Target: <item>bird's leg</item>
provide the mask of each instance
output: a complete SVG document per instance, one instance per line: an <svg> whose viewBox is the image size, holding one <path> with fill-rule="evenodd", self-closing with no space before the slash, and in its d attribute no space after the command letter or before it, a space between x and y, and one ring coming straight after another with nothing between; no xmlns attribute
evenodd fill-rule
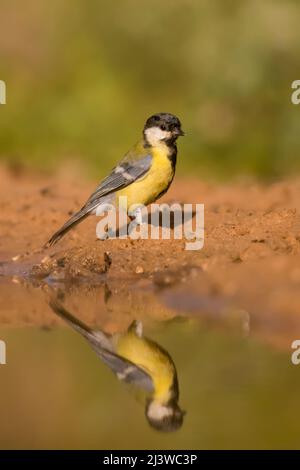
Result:
<svg viewBox="0 0 300 470"><path fill-rule="evenodd" d="M143 223L143 207L145 206L139 206L135 208L133 212L129 212L131 213L128 215L131 221L135 220L137 226L138 225L142 225Z"/></svg>
<svg viewBox="0 0 300 470"><path fill-rule="evenodd" d="M142 205L137 205L128 211L128 215L131 221L128 227L128 234L131 239L147 239L149 235L148 232L147 215L148 215L146 207Z"/></svg>

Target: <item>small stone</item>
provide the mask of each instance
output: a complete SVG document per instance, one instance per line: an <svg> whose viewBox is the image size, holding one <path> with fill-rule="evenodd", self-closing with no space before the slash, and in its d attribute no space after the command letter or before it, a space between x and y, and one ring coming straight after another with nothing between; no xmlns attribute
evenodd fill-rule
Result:
<svg viewBox="0 0 300 470"><path fill-rule="evenodd" d="M137 266L135 270L136 275L137 274L141 274L144 273L144 270L142 266Z"/></svg>
<svg viewBox="0 0 300 470"><path fill-rule="evenodd" d="M56 262L58 267L63 267L61 268L65 267L65 263L66 259L67 258L63 257L58 259L57 260ZM49 260L50 262L50 257Z"/></svg>
<svg viewBox="0 0 300 470"><path fill-rule="evenodd" d="M104 273L106 273L108 272L110 268L112 263L112 259L111 254L109 251L105 251L107 252L104 252L104 270L103 268Z"/></svg>
<svg viewBox="0 0 300 470"><path fill-rule="evenodd" d="M155 273L154 278L154 284L159 287L162 288L169 286L171 286L179 282L180 280L180 275L177 273L173 271L167 271L163 272L159 272Z"/></svg>
<svg viewBox="0 0 300 470"><path fill-rule="evenodd" d="M42 196L46 196L50 194L51 192L51 188L49 187L44 187L39 190L41 191L39 191Z"/></svg>

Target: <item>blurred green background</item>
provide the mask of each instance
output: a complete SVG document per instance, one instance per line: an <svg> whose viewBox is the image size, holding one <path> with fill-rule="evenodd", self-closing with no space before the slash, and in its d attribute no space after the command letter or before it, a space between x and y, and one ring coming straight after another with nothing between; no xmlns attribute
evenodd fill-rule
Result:
<svg viewBox="0 0 300 470"><path fill-rule="evenodd" d="M252 174L264 177L283 175L300 169L299 156L300 147L299 134L300 107L291 105L291 82L300 78L300 5L298 0L200 0L145 1L127 0L116 2L104 0L1 0L0 55L0 79L7 83L7 104L0 107L1 158L11 162L53 171L63 160L83 160L89 174L103 175L139 137L145 119L154 112L167 111L179 115L188 136L180 142L179 174L212 175L225 178L241 174Z"/></svg>

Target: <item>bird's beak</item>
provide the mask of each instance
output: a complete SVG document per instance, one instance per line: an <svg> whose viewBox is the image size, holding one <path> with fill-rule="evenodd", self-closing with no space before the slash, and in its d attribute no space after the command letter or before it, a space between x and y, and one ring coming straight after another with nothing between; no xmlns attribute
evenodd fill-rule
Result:
<svg viewBox="0 0 300 470"><path fill-rule="evenodd" d="M185 136L185 133L182 129L178 128L173 131L173 132L177 138L178 137L181 136Z"/></svg>

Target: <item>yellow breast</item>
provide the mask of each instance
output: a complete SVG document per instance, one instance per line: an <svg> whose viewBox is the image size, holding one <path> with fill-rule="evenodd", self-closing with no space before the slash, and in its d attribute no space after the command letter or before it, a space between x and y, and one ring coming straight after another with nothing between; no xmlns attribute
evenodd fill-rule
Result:
<svg viewBox="0 0 300 470"><path fill-rule="evenodd" d="M120 338L116 349L118 354L137 365L150 375L153 381L155 390L152 398L158 398L168 400L169 396L169 392L174 378L174 367L172 362L166 353L155 343L148 339L143 337L141 338L131 332Z"/></svg>
<svg viewBox="0 0 300 470"><path fill-rule="evenodd" d="M146 175L122 190L117 192L116 197L123 196L127 196L127 208L134 204L140 204L147 205L154 202L159 196L163 192L169 187L174 175L174 170L170 160L168 157L169 151L166 145L163 146L152 148L152 164L150 169Z"/></svg>

